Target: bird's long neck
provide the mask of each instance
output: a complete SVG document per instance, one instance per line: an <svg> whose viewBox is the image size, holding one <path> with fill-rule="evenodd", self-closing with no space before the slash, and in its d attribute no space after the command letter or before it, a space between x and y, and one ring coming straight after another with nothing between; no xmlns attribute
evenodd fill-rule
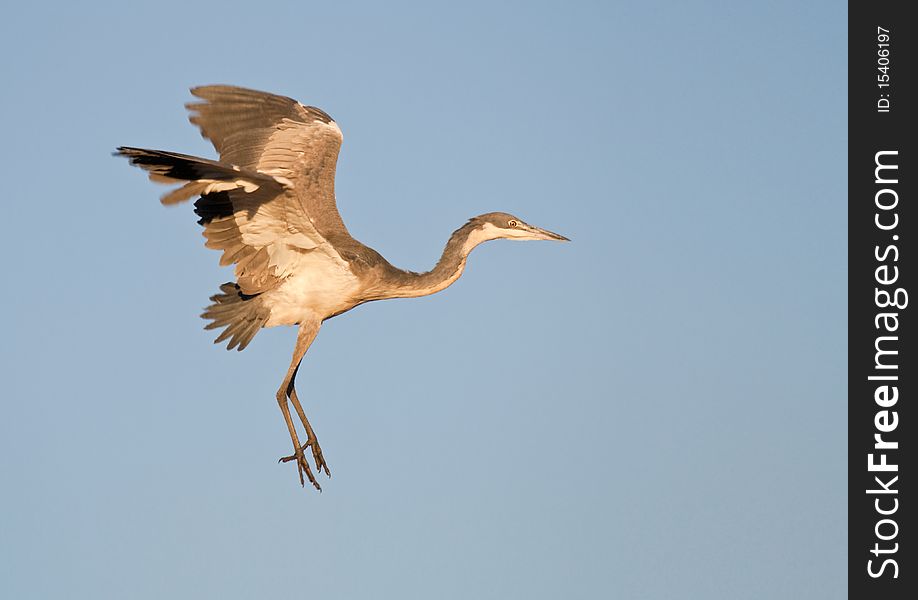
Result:
<svg viewBox="0 0 918 600"><path fill-rule="evenodd" d="M473 222L469 222L454 232L449 239L438 262L432 270L424 273L415 273L402 271L399 276L399 290L388 297L415 297L428 295L441 291L457 280L461 275L464 269L468 255L477 245L494 237Z"/></svg>

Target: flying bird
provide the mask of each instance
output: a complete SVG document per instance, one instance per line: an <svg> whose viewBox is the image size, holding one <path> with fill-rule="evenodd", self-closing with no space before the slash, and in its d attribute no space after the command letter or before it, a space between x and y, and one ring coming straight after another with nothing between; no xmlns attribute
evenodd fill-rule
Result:
<svg viewBox="0 0 918 600"><path fill-rule="evenodd" d="M261 328L288 325L299 326L292 360L276 394L293 446L293 454L279 460L296 464L302 486L307 478L316 489L322 490L305 455L310 449L317 473L331 473L293 385L299 366L324 321L371 301L425 296L445 289L462 275L470 251L483 242L495 239L569 241L566 237L528 224L509 213L495 212L475 216L451 235L438 262L430 272L418 273L396 268L376 251L351 237L338 211L334 190L336 164L343 137L337 123L324 111L283 96L231 86L216 85L192 88L191 93L201 101L189 103L190 119L219 152L219 161L172 152L119 146L115 152L146 171L154 182L180 185L160 198L163 204L172 205L195 198L194 207L208 247L222 252L220 265L234 265L235 281L223 284L201 316L210 321L205 329L223 329L214 343L227 342L227 349L243 350ZM291 414L291 405L303 426L306 441L302 444Z"/></svg>

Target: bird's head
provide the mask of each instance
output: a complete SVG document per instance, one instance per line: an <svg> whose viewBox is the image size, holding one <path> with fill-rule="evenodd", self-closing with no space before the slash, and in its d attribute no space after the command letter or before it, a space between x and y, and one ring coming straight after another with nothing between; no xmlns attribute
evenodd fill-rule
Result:
<svg viewBox="0 0 918 600"><path fill-rule="evenodd" d="M475 229L476 237L480 237L480 241L485 241L493 239L530 240L570 241L567 237L529 224L515 216L504 212L491 212L472 218L470 223Z"/></svg>

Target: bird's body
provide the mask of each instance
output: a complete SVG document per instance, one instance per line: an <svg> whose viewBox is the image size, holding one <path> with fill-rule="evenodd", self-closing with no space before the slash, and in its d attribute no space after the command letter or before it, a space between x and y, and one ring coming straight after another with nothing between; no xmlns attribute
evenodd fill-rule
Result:
<svg viewBox="0 0 918 600"><path fill-rule="evenodd" d="M310 447L317 469L329 472L293 384L300 362L323 322L368 301L423 296L445 289L462 275L468 254L480 243L496 238L567 240L562 236L534 227L506 213L489 213L475 217L452 234L437 265L425 274L396 269L377 252L350 236L337 210L334 189L335 166L342 139L340 128L325 112L281 96L229 86L206 86L191 90L204 102L189 104L191 119L221 154L218 161L164 151L122 147L117 152L148 171L153 181L183 185L162 197L164 205L185 201L197 196L195 210L210 248L222 251L221 265L235 265L236 281L224 284L202 316L211 321L206 328L224 328L215 342L228 341L228 349L244 349L261 328L294 324L300 327L292 362L276 396L294 445L294 454L281 460L296 461L302 484L304 472L315 487L320 489L303 452ZM292 404L307 434L307 442L301 446L288 408Z"/></svg>
<svg viewBox="0 0 918 600"><path fill-rule="evenodd" d="M323 261L311 261L318 264L312 265L307 259L302 261L303 271L298 272L287 279L276 288L265 293L265 300L271 307L271 313L264 326L294 325L306 319L315 318L322 320L349 310L359 304L362 288L359 278L349 269L348 265L331 264Z"/></svg>

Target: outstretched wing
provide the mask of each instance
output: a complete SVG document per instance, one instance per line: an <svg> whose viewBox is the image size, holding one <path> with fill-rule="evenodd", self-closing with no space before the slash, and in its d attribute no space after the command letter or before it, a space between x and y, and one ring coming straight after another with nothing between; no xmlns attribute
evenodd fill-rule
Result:
<svg viewBox="0 0 918 600"><path fill-rule="evenodd" d="M341 254L361 245L348 234L335 205L334 188L335 166L342 139L341 131L327 113L281 96L229 86L205 86L191 91L205 102L189 104L191 119L220 152L220 162L171 152L124 147L117 151L150 173L150 178L161 183L184 183L181 187L163 196L162 203L173 204L200 195L194 206L204 228L207 247L222 250L221 265L235 264L238 283L244 294L256 294L272 288L299 269L324 267L324 263L347 269L348 263Z"/></svg>
<svg viewBox="0 0 918 600"><path fill-rule="evenodd" d="M337 209L334 192L335 168L343 137L340 128L328 114L317 108L304 105L291 98L243 88L228 86L201 86L190 91L203 102L193 102L185 105L191 112L190 121L200 128L203 136L211 141L220 155L221 162L272 176L283 182L290 182L303 211L323 236L330 237L341 234L349 236Z"/></svg>
<svg viewBox="0 0 918 600"><path fill-rule="evenodd" d="M120 147L117 154L128 157L131 163L148 171L152 180L161 183L187 183L161 197L164 204L173 204L200 195L195 204L195 211L205 229L206 247L223 251L221 265L235 264L237 282L244 294L253 295L270 289L300 269L331 263L341 268L347 268L347 264L333 246L322 236L302 209L296 195L285 182L269 175L196 157L170 152L127 147Z"/></svg>

